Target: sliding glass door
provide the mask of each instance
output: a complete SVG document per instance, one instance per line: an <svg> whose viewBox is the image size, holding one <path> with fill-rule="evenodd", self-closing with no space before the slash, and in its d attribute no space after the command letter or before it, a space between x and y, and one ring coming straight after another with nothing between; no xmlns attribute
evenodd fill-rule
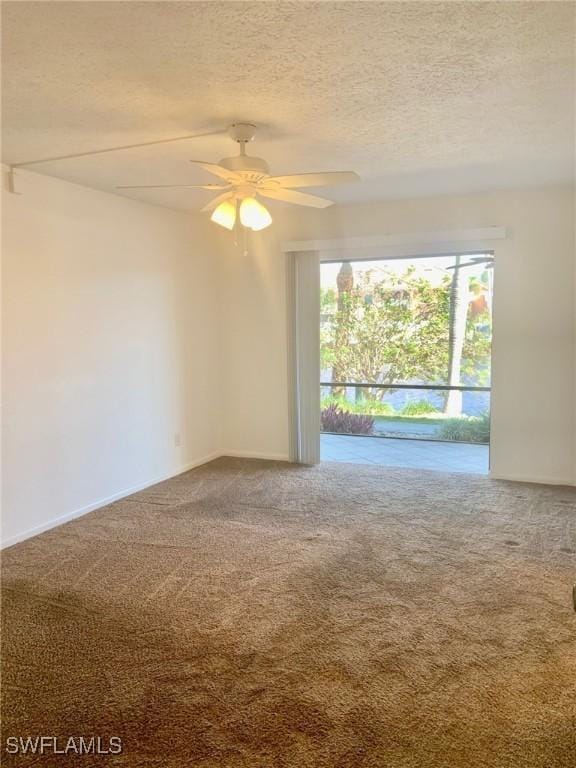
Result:
<svg viewBox="0 0 576 768"><path fill-rule="evenodd" d="M332 262L322 262L320 266L320 363L321 431L329 434L434 441L448 441L488 445L490 437L490 366L492 330L493 255L489 253L464 253L456 255Z"/></svg>

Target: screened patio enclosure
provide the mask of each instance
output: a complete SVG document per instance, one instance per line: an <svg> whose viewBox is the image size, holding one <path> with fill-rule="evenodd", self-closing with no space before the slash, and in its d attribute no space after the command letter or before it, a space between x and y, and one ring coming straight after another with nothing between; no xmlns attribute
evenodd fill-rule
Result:
<svg viewBox="0 0 576 768"><path fill-rule="evenodd" d="M395 452L410 464L410 445L414 444L413 455L425 454L443 466L442 452L455 455L447 464L458 470L458 455L465 469L487 472L490 435L490 392L492 328L493 255L489 252L387 259L322 262L320 266L320 371L321 429L323 435L350 437L341 454L374 456L375 463L383 453L391 453L391 447L365 440L409 440ZM451 449L418 448L416 440L474 446L456 453ZM334 458L335 448L344 441L322 437L322 458ZM362 436L362 443L353 441Z"/></svg>

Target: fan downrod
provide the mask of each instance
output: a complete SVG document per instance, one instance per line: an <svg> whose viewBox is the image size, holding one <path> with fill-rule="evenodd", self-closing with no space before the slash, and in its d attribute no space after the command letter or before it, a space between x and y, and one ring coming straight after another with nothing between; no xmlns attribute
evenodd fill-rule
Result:
<svg viewBox="0 0 576 768"><path fill-rule="evenodd" d="M225 158L220 161L220 165L243 176L246 182L256 183L269 174L269 169L266 161L261 158L246 155L246 144L254 140L257 129L255 124L238 122L231 125L228 129L228 135L236 142L240 145L240 154L230 158Z"/></svg>

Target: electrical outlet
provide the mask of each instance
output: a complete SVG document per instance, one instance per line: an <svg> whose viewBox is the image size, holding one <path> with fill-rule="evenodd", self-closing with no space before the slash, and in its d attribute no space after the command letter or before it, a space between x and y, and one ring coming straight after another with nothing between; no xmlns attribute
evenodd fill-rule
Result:
<svg viewBox="0 0 576 768"><path fill-rule="evenodd" d="M175 447L181 447L182 444L181 435L180 433L175 433L174 436L174 443Z"/></svg>

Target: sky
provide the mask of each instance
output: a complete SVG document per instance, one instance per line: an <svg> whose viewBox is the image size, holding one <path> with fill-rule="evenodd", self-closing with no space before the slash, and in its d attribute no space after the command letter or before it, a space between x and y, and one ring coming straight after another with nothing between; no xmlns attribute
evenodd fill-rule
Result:
<svg viewBox="0 0 576 768"><path fill-rule="evenodd" d="M445 276L452 276L453 271L445 268L454 264L455 256L437 256L433 257L426 257L402 259L381 259L370 261L362 261L352 262L355 277L368 271L373 271L373 280L378 282L378 275L382 275L382 279L388 274L398 275L403 273L410 267L415 267L417 275L425 277L434 285L440 283ZM331 288L336 289L336 278L342 263L321 263L321 287L325 289ZM481 275L485 267L484 263L477 266L468 268L467 272L470 276ZM475 258L482 254L474 254ZM469 260L463 256L463 261Z"/></svg>

